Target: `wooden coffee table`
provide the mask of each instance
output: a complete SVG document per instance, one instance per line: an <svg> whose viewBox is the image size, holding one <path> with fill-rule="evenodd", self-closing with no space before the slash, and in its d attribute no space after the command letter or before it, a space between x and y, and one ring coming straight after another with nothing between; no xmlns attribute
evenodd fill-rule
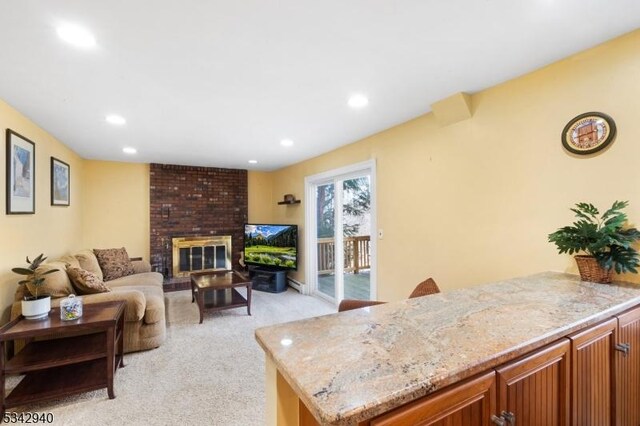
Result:
<svg viewBox="0 0 640 426"><path fill-rule="evenodd" d="M200 324L203 324L203 314L204 310L222 310L246 306L248 315L251 315L250 307L251 303L251 280L233 271L218 271L214 272L191 273L192 303L197 301L200 314ZM246 287L247 293L247 298L243 297L236 289L238 287Z"/></svg>
<svg viewBox="0 0 640 426"><path fill-rule="evenodd" d="M9 408L58 398L77 393L106 388L110 399L115 398L113 382L116 369L123 366L123 353L124 301L115 301L93 304L85 304L83 308L83 316L76 320L66 321L60 320L60 308L54 308L44 320L26 320L21 316L0 328L0 398L2 414ZM5 395L5 376L9 374L25 374L23 379L9 395ZM13 342L18 339L27 341L26 346L17 354L7 360L5 354L13 355Z"/></svg>

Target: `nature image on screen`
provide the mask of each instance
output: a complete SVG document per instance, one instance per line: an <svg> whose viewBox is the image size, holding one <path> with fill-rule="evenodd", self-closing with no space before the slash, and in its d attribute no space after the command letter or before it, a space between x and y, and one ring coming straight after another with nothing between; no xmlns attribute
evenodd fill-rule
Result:
<svg viewBox="0 0 640 426"><path fill-rule="evenodd" d="M255 264L292 269L297 269L297 227L290 225L253 225L249 224L245 226L245 262Z"/></svg>

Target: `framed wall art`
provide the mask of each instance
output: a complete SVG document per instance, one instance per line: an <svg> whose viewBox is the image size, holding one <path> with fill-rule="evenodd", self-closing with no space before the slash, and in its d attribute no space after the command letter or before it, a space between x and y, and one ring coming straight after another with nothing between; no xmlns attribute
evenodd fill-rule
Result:
<svg viewBox="0 0 640 426"><path fill-rule="evenodd" d="M584 155L592 154L601 150L608 146L615 139L616 133L616 126L614 120L606 114L598 112L590 112L581 114L571 120L564 128L562 134L562 143L565 149L570 152L575 154Z"/></svg>
<svg viewBox="0 0 640 426"><path fill-rule="evenodd" d="M6 214L35 214L35 143L7 128L6 135Z"/></svg>
<svg viewBox="0 0 640 426"><path fill-rule="evenodd" d="M66 163L54 157L51 157L51 206L70 206L70 166Z"/></svg>

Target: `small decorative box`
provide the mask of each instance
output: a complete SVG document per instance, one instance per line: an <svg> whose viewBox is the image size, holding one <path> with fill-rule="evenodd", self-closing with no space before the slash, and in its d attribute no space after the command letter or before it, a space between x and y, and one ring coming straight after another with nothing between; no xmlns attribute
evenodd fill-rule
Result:
<svg viewBox="0 0 640 426"><path fill-rule="evenodd" d="M82 317L82 299L77 297L73 294L69 296L60 302L60 316L61 320L75 320Z"/></svg>

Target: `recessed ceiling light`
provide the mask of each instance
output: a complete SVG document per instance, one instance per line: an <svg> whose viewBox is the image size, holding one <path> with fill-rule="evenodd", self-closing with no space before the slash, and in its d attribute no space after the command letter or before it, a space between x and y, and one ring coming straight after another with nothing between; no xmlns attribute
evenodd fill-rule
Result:
<svg viewBox="0 0 640 426"><path fill-rule="evenodd" d="M289 139L282 139L280 143L282 146L289 147L294 145L294 144L293 140Z"/></svg>
<svg viewBox="0 0 640 426"><path fill-rule="evenodd" d="M348 105L353 108L360 108L364 107L368 105L369 101L367 97L361 94L353 94L348 100Z"/></svg>
<svg viewBox="0 0 640 426"><path fill-rule="evenodd" d="M115 125L122 125L126 124L126 121L124 117L117 115L109 115L104 119L109 123Z"/></svg>
<svg viewBox="0 0 640 426"><path fill-rule="evenodd" d="M137 150L135 148L131 147L124 147L122 151L127 154L136 154L137 152Z"/></svg>
<svg viewBox="0 0 640 426"><path fill-rule="evenodd" d="M73 24L62 24L57 29L57 35L63 40L77 47L86 48L94 47L96 45L96 41L93 35L86 29L80 26Z"/></svg>
<svg viewBox="0 0 640 426"><path fill-rule="evenodd" d="M256 160L248 160L248 163L251 164L256 164L259 162Z"/></svg>

